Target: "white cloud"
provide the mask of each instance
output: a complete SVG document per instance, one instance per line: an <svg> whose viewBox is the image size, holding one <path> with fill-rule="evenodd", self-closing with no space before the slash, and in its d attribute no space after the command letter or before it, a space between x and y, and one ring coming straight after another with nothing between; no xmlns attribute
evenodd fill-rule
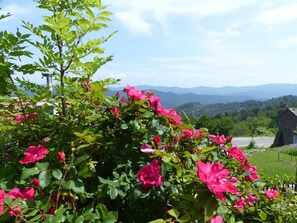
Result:
<svg viewBox="0 0 297 223"><path fill-rule="evenodd" d="M117 13L116 16L123 24L123 25L127 27L129 31L133 34L141 33L146 35L150 35L152 34L151 30L152 26L148 23L143 20L137 13L121 12L119 13Z"/></svg>
<svg viewBox="0 0 297 223"><path fill-rule="evenodd" d="M6 20L14 19L18 17L20 15L27 14L31 12L32 11L32 7L27 7L15 4L10 4L12 5L9 5L1 9L1 14L5 14L10 13L11 15L11 16L6 18Z"/></svg>
<svg viewBox="0 0 297 223"><path fill-rule="evenodd" d="M137 31L138 30L142 33L146 34L150 33L150 23L156 22L166 29L167 25L167 18L171 17L175 15L191 18L191 20L200 19L206 17L212 16L216 16L221 14L230 12L255 3L255 0L211 0L213 1L205 0L161 0L163 1L155 0L129 0L125 1L111 0L111 4L115 7L115 16L131 30ZM140 29L140 24L144 25L144 29ZM138 27L136 30L134 22ZM147 18L151 19L148 22Z"/></svg>
<svg viewBox="0 0 297 223"><path fill-rule="evenodd" d="M284 40L277 42L276 45L277 47L286 48L297 45L297 36L293 36L291 37L290 37Z"/></svg>
<svg viewBox="0 0 297 223"><path fill-rule="evenodd" d="M297 19L297 4L293 4L289 5L280 7L273 8L265 11L260 14L257 19L262 23L267 24L276 24L285 22L289 22Z"/></svg>

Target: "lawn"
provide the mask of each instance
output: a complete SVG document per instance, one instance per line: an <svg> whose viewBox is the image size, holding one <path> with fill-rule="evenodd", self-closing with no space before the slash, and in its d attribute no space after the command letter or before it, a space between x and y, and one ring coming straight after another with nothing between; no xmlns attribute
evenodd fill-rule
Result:
<svg viewBox="0 0 297 223"><path fill-rule="evenodd" d="M288 178L286 177L294 178L296 174L297 156L289 155L289 152L292 151L292 148L286 147L281 147L277 148L274 148L247 150L245 152L251 164L257 167L258 172L261 177L272 177L279 176L280 179L285 180Z"/></svg>

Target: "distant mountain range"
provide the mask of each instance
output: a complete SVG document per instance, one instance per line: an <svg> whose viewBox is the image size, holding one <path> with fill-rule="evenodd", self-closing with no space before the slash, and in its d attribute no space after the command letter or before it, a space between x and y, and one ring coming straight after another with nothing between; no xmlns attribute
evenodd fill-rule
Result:
<svg viewBox="0 0 297 223"><path fill-rule="evenodd" d="M214 87L203 87L187 88L173 87L153 86L145 85L135 86L135 88L143 90L148 90L153 92L160 98L162 103L164 107L170 108L174 108L186 103L193 102L197 102L204 105L209 104L223 103L238 102L243 102L249 100L255 100L262 101L287 95L297 95L297 84L268 84L264 85L241 87L235 87L229 86L216 88ZM123 87L113 87L109 93L109 94L113 94L117 91L123 92Z"/></svg>
<svg viewBox="0 0 297 223"><path fill-rule="evenodd" d="M223 103L209 104L203 105L199 103L195 102L186 103L179 106L175 108L177 112L181 114L184 113L191 117L197 118L201 115L206 114L213 116L224 113L228 113L230 114L241 111L245 110L246 113L255 109L258 110L277 108L284 108L293 106L297 106L297 96L284 96L266 100L264 101L250 100L242 102Z"/></svg>

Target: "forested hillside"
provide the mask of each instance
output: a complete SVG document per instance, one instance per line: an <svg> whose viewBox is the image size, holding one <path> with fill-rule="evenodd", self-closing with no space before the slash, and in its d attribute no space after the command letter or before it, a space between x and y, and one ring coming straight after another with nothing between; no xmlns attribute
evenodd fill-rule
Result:
<svg viewBox="0 0 297 223"><path fill-rule="evenodd" d="M286 109L289 107L297 107L297 96L282 96L284 97L275 98L265 101L259 101L251 100L243 102L225 103L221 103L208 105L204 105L197 103L188 103L178 107L176 110L180 113L184 113L195 123L197 128L205 127L209 129L210 132L223 134L227 135L231 134L235 136L245 136L249 135L254 136L269 135L273 136L277 129L277 123L279 115Z"/></svg>

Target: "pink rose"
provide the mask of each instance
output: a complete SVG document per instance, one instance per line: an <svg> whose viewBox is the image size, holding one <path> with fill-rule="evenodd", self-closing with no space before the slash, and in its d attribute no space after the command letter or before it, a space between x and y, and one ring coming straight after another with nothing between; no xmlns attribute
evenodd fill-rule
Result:
<svg viewBox="0 0 297 223"><path fill-rule="evenodd" d="M210 223L223 223L223 218L221 216L217 216L212 218L211 219Z"/></svg>
<svg viewBox="0 0 297 223"><path fill-rule="evenodd" d="M122 91L126 92L129 97L137 101L146 99L146 95L142 94L144 93L140 91L141 90L136 89L132 86L129 86L128 84L128 88L124 88L124 90Z"/></svg>
<svg viewBox="0 0 297 223"><path fill-rule="evenodd" d="M44 155L48 154L48 149L42 145L40 144L37 146L29 146L28 149L24 154L26 157L19 161L20 164L36 163L37 161L41 160L46 156Z"/></svg>
<svg viewBox="0 0 297 223"><path fill-rule="evenodd" d="M241 199L235 201L235 207L242 211L244 210L244 207L246 204L244 197L239 198Z"/></svg>
<svg viewBox="0 0 297 223"><path fill-rule="evenodd" d="M155 186L156 187L158 187L162 185L163 184L163 180L161 175L160 174L161 167L158 161L154 160L149 164L144 166L143 168L138 171L137 176L139 180L140 181L142 182L142 186L144 189L148 189Z"/></svg>
<svg viewBox="0 0 297 223"><path fill-rule="evenodd" d="M260 177L257 173L256 166L251 166L250 163L247 163L246 168L249 172L249 176L245 177L248 178L246 179L252 181L260 178Z"/></svg>
<svg viewBox="0 0 297 223"><path fill-rule="evenodd" d="M231 148L227 150L228 155L233 158L243 163L245 163L247 161L247 157L245 156L243 151L238 147L236 146L235 146L231 147Z"/></svg>
<svg viewBox="0 0 297 223"><path fill-rule="evenodd" d="M212 140L212 143L217 145L224 144L226 143L226 139L225 139L224 135L219 136L221 135L214 136L216 135L209 134L209 138L213 139Z"/></svg>
<svg viewBox="0 0 297 223"><path fill-rule="evenodd" d="M20 115L14 118L14 120L18 121L17 122L17 124L21 124L25 119L31 120L29 119L33 119L38 115L35 113L30 114L25 116L24 115Z"/></svg>
<svg viewBox="0 0 297 223"><path fill-rule="evenodd" d="M258 197L254 196L251 194L249 194L248 197L248 206L251 207L253 203L258 201L259 200Z"/></svg>
<svg viewBox="0 0 297 223"><path fill-rule="evenodd" d="M279 197L280 192L278 190L270 189L268 190L264 190L265 194L268 199L277 199L278 195Z"/></svg>
<svg viewBox="0 0 297 223"><path fill-rule="evenodd" d="M225 192L229 192L233 194L236 194L238 189L234 184L233 186L234 179L231 180L233 181L228 181L228 176L230 172L228 169L224 169L223 165L217 162L213 164L209 163L210 162L204 163L200 161L199 160L196 164L198 168L197 173L198 176L201 181L207 184L208 188L221 200L225 203L226 200L223 193Z"/></svg>
<svg viewBox="0 0 297 223"><path fill-rule="evenodd" d="M6 194L4 190L0 190L0 215L3 213L4 209L3 205L6 197Z"/></svg>
<svg viewBox="0 0 297 223"><path fill-rule="evenodd" d="M140 149L142 151L140 152L147 153L154 153L155 149L154 149L148 144L143 144Z"/></svg>
<svg viewBox="0 0 297 223"><path fill-rule="evenodd" d="M118 118L119 116L119 111L117 107L113 107L112 110L111 110L115 117Z"/></svg>
<svg viewBox="0 0 297 223"><path fill-rule="evenodd" d="M59 162L63 163L64 161L65 163L65 156L64 152L60 152L62 151L58 152L57 153Z"/></svg>

